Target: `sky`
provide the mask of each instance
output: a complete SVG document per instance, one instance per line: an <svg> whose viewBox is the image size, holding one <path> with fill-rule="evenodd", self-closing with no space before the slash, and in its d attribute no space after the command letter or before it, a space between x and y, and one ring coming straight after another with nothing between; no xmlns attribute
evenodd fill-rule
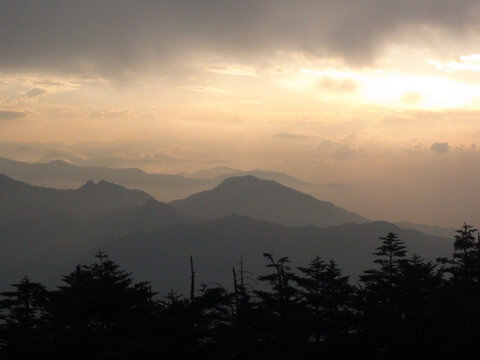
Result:
<svg viewBox="0 0 480 360"><path fill-rule="evenodd" d="M324 194L331 200L367 216L454 226L464 221L480 221L480 201L474 200L480 178L480 2L473 0L282 0L68 1L0 1L0 154L31 161L61 158L79 162L118 166L139 166L149 171L186 172L214 166L229 166L244 169L258 168L282 171L317 184L346 184L354 193Z"/></svg>

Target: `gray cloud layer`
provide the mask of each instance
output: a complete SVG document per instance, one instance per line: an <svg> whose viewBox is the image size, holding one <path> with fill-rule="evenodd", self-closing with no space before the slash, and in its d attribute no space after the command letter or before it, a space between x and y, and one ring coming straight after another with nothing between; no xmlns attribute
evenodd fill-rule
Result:
<svg viewBox="0 0 480 360"><path fill-rule="evenodd" d="M432 143L431 150L434 152L438 154L441 154L449 152L449 144L447 143L434 143L433 145Z"/></svg>
<svg viewBox="0 0 480 360"><path fill-rule="evenodd" d="M25 118L27 115L27 113L22 111L16 111L4 110L0 110L0 121L14 120L16 119Z"/></svg>
<svg viewBox="0 0 480 360"><path fill-rule="evenodd" d="M301 0L297 1L277 0L190 0L98 1L0 0L0 66L12 69L27 69L38 70L114 74L139 68L150 60L168 61L192 51L204 51L238 57L271 53L276 50L299 51L322 55L341 56L352 62L365 62L387 39L410 26L429 25L455 32L467 30L478 22L478 0L322 0Z"/></svg>

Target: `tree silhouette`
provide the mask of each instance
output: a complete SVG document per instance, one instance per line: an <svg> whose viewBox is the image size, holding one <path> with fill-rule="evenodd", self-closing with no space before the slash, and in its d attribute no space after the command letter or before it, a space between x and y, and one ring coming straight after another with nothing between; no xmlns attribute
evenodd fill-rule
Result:
<svg viewBox="0 0 480 360"><path fill-rule="evenodd" d="M471 358L476 356L480 331L480 286L477 272L480 261L479 244L474 227L464 224L456 234L453 257L435 263L416 256L406 257L406 248L395 233L380 238L382 242L375 250L374 268L365 271L356 286L350 285L348 276L343 275L335 261L324 262L318 255L309 264L291 269L289 257L276 258L269 253L265 253L267 273L258 277L259 283L257 290L246 287L242 260L239 269L232 267L231 290L215 283L204 284L184 296L171 291L162 298L157 298L147 282L136 282L102 251L96 254L97 263L79 266L62 278L62 284L50 292L42 285L25 278L12 286L12 291L0 293L0 359L186 359L283 359L302 358L347 359L351 358L376 359L432 359ZM192 265L190 285L194 284L195 272Z"/></svg>
<svg viewBox="0 0 480 360"><path fill-rule="evenodd" d="M406 256L407 252L404 243L398 237L396 233L391 232L385 237L381 237L378 239L382 240L382 245L376 248L376 250L373 254L376 258L373 262L380 265L380 269L366 270L360 280L367 283L370 282L387 281L393 284L393 279L399 264Z"/></svg>
<svg viewBox="0 0 480 360"><path fill-rule="evenodd" d="M3 298L0 302L0 306L3 324L0 328L0 347L2 356L7 358L30 359L35 359L41 351L45 344L45 328L42 317L44 314L44 306L46 301L47 293L45 288L42 284L30 281L29 277L24 277L20 282L10 285L15 289L12 291L4 292L0 294Z"/></svg>
<svg viewBox="0 0 480 360"><path fill-rule="evenodd" d="M358 290L357 305L362 314L362 327L361 331L364 337L362 341L363 345L368 347L367 352L376 352L378 356L382 356L393 357L398 351L398 332L400 323L401 314L398 308L398 288L397 284L399 267L401 263L405 261L407 251L403 242L399 239L397 234L391 232L385 237L379 237L382 243L373 254L375 257L374 263L380 265L380 268L366 270L360 277L361 286Z"/></svg>
<svg viewBox="0 0 480 360"><path fill-rule="evenodd" d="M444 340L445 334L444 329L448 329L448 323L443 321L441 308L442 294L442 276L436 269L437 265L431 262L427 262L415 253L410 259L399 263L396 281L396 311L398 311L397 322L398 327L397 340L399 344L397 348L399 356L419 359L431 356L435 349L435 345Z"/></svg>
<svg viewBox="0 0 480 360"><path fill-rule="evenodd" d="M453 262L454 266L452 269L452 273L457 280L463 280L471 283L474 282L480 285L480 245L475 233L479 231L472 226L464 223L462 227L456 231L454 246Z"/></svg>
<svg viewBox="0 0 480 360"><path fill-rule="evenodd" d="M480 243L477 236L478 230L469 224L464 223L461 228L457 230L454 239L454 253L450 259L443 258L438 260L443 266L442 271L446 273L450 278L447 284L444 296L446 304L450 310L445 315L449 320L449 326L452 330L450 334L451 339L448 338L451 348L458 347L457 354L461 354L465 356L475 351L477 340L480 335L480 308L477 306L480 301Z"/></svg>
<svg viewBox="0 0 480 360"><path fill-rule="evenodd" d="M297 267L301 274L295 277L302 299L301 303L304 311L304 319L308 332L307 337L314 340L315 343L321 347L315 351L321 351L325 354L333 355L335 347L341 349L340 344L348 334L351 326L352 318L352 313L350 308L353 289L349 282L349 276L343 276L336 263L332 260L326 264L318 255L310 263L308 267Z"/></svg>
<svg viewBox="0 0 480 360"><path fill-rule="evenodd" d="M59 286L58 290L52 292L48 309L54 329L55 342L57 347L55 351L61 356L75 358L91 357L100 359L114 357L127 358L132 356L142 344L144 322L154 310L153 295L148 283L134 283L129 273L119 269L118 265L100 251L96 256L100 262L88 266L80 265L71 273L63 277L64 285Z"/></svg>
<svg viewBox="0 0 480 360"><path fill-rule="evenodd" d="M263 255L268 261L266 267L273 270L270 274L258 276L258 280L269 285L271 291L261 290L254 291L260 300L258 306L258 314L262 335L261 343L265 344L265 351L271 354L280 353L285 355L293 351L298 343L303 341L304 337L296 312L298 305L299 298L297 289L292 285L295 277L289 265L290 261L287 257L283 257L276 260L271 253L264 253Z"/></svg>

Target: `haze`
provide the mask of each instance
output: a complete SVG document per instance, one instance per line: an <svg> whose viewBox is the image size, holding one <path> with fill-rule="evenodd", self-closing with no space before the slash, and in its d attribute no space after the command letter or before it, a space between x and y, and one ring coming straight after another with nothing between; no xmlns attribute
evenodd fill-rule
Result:
<svg viewBox="0 0 480 360"><path fill-rule="evenodd" d="M18 160L44 162L61 159L81 165L141 168L149 172L188 173L221 165L245 170L257 168L279 171L326 187L321 197L370 219L400 220L456 227L465 221L480 225L480 166L480 115L480 4L473 0L438 0L262 1L88 1L0 1L0 155Z"/></svg>

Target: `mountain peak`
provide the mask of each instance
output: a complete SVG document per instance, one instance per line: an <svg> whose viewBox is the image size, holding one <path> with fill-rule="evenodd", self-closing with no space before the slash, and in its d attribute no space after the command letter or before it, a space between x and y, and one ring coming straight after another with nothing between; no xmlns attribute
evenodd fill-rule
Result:
<svg viewBox="0 0 480 360"><path fill-rule="evenodd" d="M95 186L96 185L93 180L88 180L80 189L90 188Z"/></svg>
<svg viewBox="0 0 480 360"><path fill-rule="evenodd" d="M48 166L57 167L59 167L70 168L75 166L71 163L62 159L56 159L45 164Z"/></svg>
<svg viewBox="0 0 480 360"><path fill-rule="evenodd" d="M80 190L104 189L112 188L119 189L124 189L122 186L102 180L101 180L96 183L92 180L88 180L83 186L81 186Z"/></svg>
<svg viewBox="0 0 480 360"><path fill-rule="evenodd" d="M226 179L222 181L222 183L218 186L227 185L249 184L264 184L269 183L271 184L276 182L269 180L263 180L259 178L252 175L244 175L242 176L233 176Z"/></svg>
<svg viewBox="0 0 480 360"><path fill-rule="evenodd" d="M335 206L329 202L319 200L311 196L298 191L271 180L263 180L251 175L229 177L214 189L195 194L183 200L174 201L170 204L187 215L203 218L215 218L235 214L286 225L314 225L321 226L338 225L343 223L352 222L360 223L367 221L360 216Z"/></svg>
<svg viewBox="0 0 480 360"><path fill-rule="evenodd" d="M5 181L12 181L12 179L6 175L5 174L1 174L0 172L0 180Z"/></svg>

